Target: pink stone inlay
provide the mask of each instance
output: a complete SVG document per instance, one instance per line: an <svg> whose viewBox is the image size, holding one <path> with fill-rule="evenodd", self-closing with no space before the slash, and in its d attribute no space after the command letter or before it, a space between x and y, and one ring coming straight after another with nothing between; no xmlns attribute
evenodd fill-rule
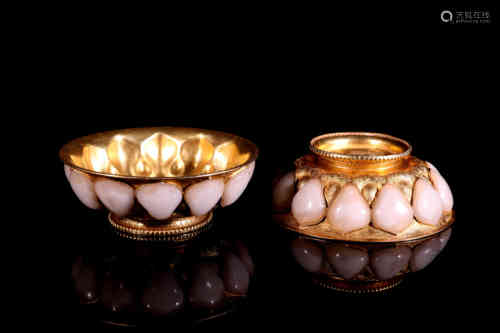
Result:
<svg viewBox="0 0 500 333"><path fill-rule="evenodd" d="M229 180L225 185L224 191L221 200L221 206L224 207L232 204L239 198L246 188L253 174L255 166L255 162L253 162L243 170Z"/></svg>
<svg viewBox="0 0 500 333"><path fill-rule="evenodd" d="M318 179L311 179L306 181L299 191L295 195L292 201L291 210L292 214L300 226L312 225L320 222L324 217L326 209L326 202L322 192L322 185Z"/></svg>
<svg viewBox="0 0 500 333"><path fill-rule="evenodd" d="M190 208L193 215L198 216L206 214L215 206L220 199L223 193L224 189L224 181L219 178L217 179L212 179L203 181L190 186L185 190L184 198L186 202Z"/></svg>
<svg viewBox="0 0 500 333"><path fill-rule="evenodd" d="M413 221L413 211L408 201L400 189L396 185L390 184L385 184L377 195L372 207L372 215L373 225L377 228L394 234L398 234L405 230Z"/></svg>
<svg viewBox="0 0 500 333"><path fill-rule="evenodd" d="M71 173L71 169L72 171L71 167L67 166L69 165L64 165L64 169L65 175L68 181L70 180L69 178Z"/></svg>
<svg viewBox="0 0 500 333"><path fill-rule="evenodd" d="M453 207L454 201L452 193L450 188L448 184L445 180L440 173L431 163L427 162L427 164L431 170L430 171L430 178L432 183L438 192L442 202L444 211L447 213L451 212Z"/></svg>
<svg viewBox="0 0 500 333"><path fill-rule="evenodd" d="M118 216L123 216L127 215L130 211L134 203L134 189L130 186L122 182L112 180L104 179L100 179L95 182L95 190L97 195L106 208Z"/></svg>
<svg viewBox="0 0 500 333"><path fill-rule="evenodd" d="M180 188L175 185L166 183L155 183L141 186L136 190L136 196L138 201L153 218L160 220L167 219L175 210L182 200L182 192Z"/></svg>
<svg viewBox="0 0 500 333"><path fill-rule="evenodd" d="M94 189L94 185L91 178L87 175L75 170L72 170L68 173L67 173L71 187L76 195L83 204L89 208L93 209L97 209L101 207L101 205L97 197Z"/></svg>
<svg viewBox="0 0 500 333"><path fill-rule="evenodd" d="M363 228L369 225L370 221L370 207L361 194L357 187L351 184L346 184L340 191L328 209L327 214L327 220L335 231L342 233L346 233Z"/></svg>
<svg viewBox="0 0 500 333"><path fill-rule="evenodd" d="M430 225L437 225L439 222L443 212L443 207L442 202L438 193L432 185L427 179L421 178L415 183L413 197L413 209L416 220L422 223Z"/></svg>

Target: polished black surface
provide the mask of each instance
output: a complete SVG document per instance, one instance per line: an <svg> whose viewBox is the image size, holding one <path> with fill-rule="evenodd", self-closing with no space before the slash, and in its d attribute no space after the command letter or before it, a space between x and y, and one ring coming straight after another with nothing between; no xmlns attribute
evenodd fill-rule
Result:
<svg viewBox="0 0 500 333"><path fill-rule="evenodd" d="M255 264L245 242L226 232L220 232L218 223L197 239L181 243L134 241L122 238L105 223L87 223L73 240L71 248L71 288L67 292L71 299L67 305L73 308L74 314L82 319L97 323L118 326L139 327L157 325L191 327L205 321L229 314L246 304L252 292L252 281L255 275Z"/></svg>
<svg viewBox="0 0 500 333"><path fill-rule="evenodd" d="M349 242L319 239L298 234L294 232L288 232L284 236L285 240L283 247L288 247L290 254L294 259L301 271L310 275L312 281L318 282L325 287L352 292L367 292L361 287L365 286L372 291L379 291L393 286L393 284L376 285L376 283L384 281L404 278L410 273L418 272L431 264L446 246L452 235L452 227L448 227L446 230L420 240L401 242L375 243ZM289 275L300 274L297 272L293 272Z"/></svg>
<svg viewBox="0 0 500 333"><path fill-rule="evenodd" d="M497 41L498 11L489 3L447 1L440 3L359 6L346 9L336 3L327 9L296 7L297 15L289 15L289 4L271 13L266 6L242 21L243 12L217 7L217 18L203 9L195 16L190 8L181 15L174 11L155 10L159 17L120 14L121 6L105 12L98 7L70 10L64 6L49 7L50 15L35 9L30 18L27 7L18 13L23 17L7 25L6 36L14 45L5 44L5 53L12 56L4 63L7 73L3 129L10 141L4 141L4 191L10 200L4 201L3 225L13 227L3 232L7 260L1 273L15 281L2 284L4 291L14 296L6 301L5 318L14 320L16 329L88 331L101 327L123 329L101 322L103 311L82 305L74 291L72 270L79 255L103 260L107 220L104 214L86 209L70 191L57 155L61 146L69 140L100 131L132 127L177 126L205 128L238 134L255 142L261 148L254 177L240 201L229 207L217 210L214 219L225 239L240 239L247 244L255 266L247 303L221 318L200 322L195 328L232 332L244 329L256 331L338 331L347 327L354 331L426 331L458 327L489 330L496 327L498 291L496 268L498 260L498 170L495 157L498 153ZM382 294L353 296L319 288L311 283L309 274L294 274L297 264L282 241L282 231L271 222L271 182L278 169L288 169L293 161L307 151L308 140L320 134L341 131L374 131L393 135L411 142L416 156L436 164L454 193L457 220L448 244L428 267L409 276L396 288ZM492 25L443 25L438 14L448 7L458 10L486 9L492 12ZM92 283L98 275L90 269L78 270L91 281L81 289L80 297L93 299L102 288ZM144 320L159 331L166 331L172 323ZM100 275L112 291L121 277ZM130 298L126 292L119 293L122 306ZM103 302L113 309L114 303L105 295ZM187 321L179 324L182 330L193 327Z"/></svg>
<svg viewBox="0 0 500 333"><path fill-rule="evenodd" d="M182 116L168 119L115 120L108 117L95 124L93 119L81 120L78 124L60 130L53 146L50 176L52 192L47 210L51 227L37 247L43 255L43 261L33 257L34 272L44 272L38 277L43 280L43 291L49 300L37 298L44 305L38 308L43 320L40 324L66 327L81 326L86 328L109 327L102 319L102 314L111 313L108 309L128 303L129 294L120 291L120 277L101 275L111 291L118 287L120 304L116 305L106 297L102 298L103 306L82 306L75 296L71 273L76 258L87 255L89 250L102 262L108 252L112 258L121 256L123 247L114 247L105 239L110 236L106 214L102 212L92 211L82 205L71 191L57 157L57 149L68 139L101 130L139 126L171 125L205 127L237 133L255 142L261 150L253 178L243 196L234 205L216 210L214 216L214 239L240 240L247 246L255 267L255 272L250 282L246 301L234 311L210 320L198 320L192 317L177 321L171 316L155 316L144 310L144 302L138 302L139 296L133 295L135 310L138 305L142 316L131 315L133 324L161 328L171 325L203 329L209 327L228 332L242 326L251 329L287 329L308 328L329 329L341 320L363 328L372 328L374 322L389 323L395 320L410 322L425 328L429 323L422 320L422 313L434 312L437 317L443 310L455 312L457 318L472 320L481 316L481 306L471 308L465 305L471 302L481 304L483 295L490 294L497 288L490 278L494 245L495 225L486 206L487 198L473 194L472 190L480 188L476 177L464 177L466 173L475 172L477 165L465 163L459 157L463 147L457 144L461 140L458 132L442 133L438 124L423 133L418 126L425 126L426 120L419 118L409 127L375 117L361 123L355 116L331 116L339 121L329 124L308 119L297 122L292 118L281 123L263 124L256 118L247 119L244 124L230 121L230 113L227 109L216 118L199 114L197 122ZM293 160L307 151L307 142L311 137L327 131L344 131L348 130L366 130L390 133L408 140L414 147L415 155L432 162L438 167L449 183L455 198L456 218L452 236L443 250L426 268L409 275L399 286L384 293L355 296L321 288L311 282L310 275L297 272L297 263L291 254L283 230L271 220L271 181L281 169L289 168ZM88 285L98 291L79 295L92 299L103 287ZM147 292L148 279L139 279L140 289ZM147 257L149 245L142 245L143 255ZM192 297L192 304L203 304L202 300ZM224 282L224 270L217 276ZM92 279L92 272L83 270ZM189 297L184 297L185 304L189 303ZM189 294L190 285L185 288Z"/></svg>
<svg viewBox="0 0 500 333"><path fill-rule="evenodd" d="M350 324L353 330L409 330L425 331L467 322L481 328L486 319L496 318L487 302L497 298L496 264L498 248L497 195L488 193L496 188L496 165L490 155L496 154L498 126L491 101L496 95L492 65L486 58L495 44L482 26L442 27L438 18L440 5L424 13L411 7L382 17L363 10L376 23L384 20L390 27L387 32L372 31L372 25L363 26L359 35L346 34L351 28L325 29L326 36L310 47L296 44L296 33L289 48L275 47L281 35L272 35L264 48L249 46L246 39L221 37L215 45L211 34L202 48L191 38L178 37L195 49L172 46L161 37L146 50L131 42L127 33L121 46L115 44L97 28L88 34L89 21L78 25L78 33L54 23L54 30L43 36L24 62L32 79L19 76L37 91L22 91L13 113L21 115L15 137L26 140L5 164L15 166L20 152L30 152L22 170L7 180L18 180L21 174L36 190L23 190L21 202L37 205L19 208L14 232L7 234L15 243L5 254L15 253L15 260L23 269L7 269L5 274L23 282L5 287L15 292L17 301L11 308L23 318L17 325L34 324L37 328L88 329L105 326L100 315L117 306L109 297L102 298L104 309L80 304L80 297L92 299L103 289L94 282L93 270L79 270L90 282L75 296L72 271L78 256L103 261L123 254L109 248L106 215L86 209L71 192L56 153L70 139L101 131L131 127L176 126L205 128L238 134L256 143L260 150L254 175L245 193L235 204L215 211L214 220L221 239L240 239L247 245L255 266L246 303L229 314L193 326L231 332L241 330L335 330ZM311 283L309 274L297 274L297 264L283 240L283 231L271 221L271 181L280 169L289 169L294 160L305 153L310 139L320 134L340 131L373 131L397 136L411 143L415 156L433 162L447 180L455 198L456 220L449 243L427 268L408 276L400 286L381 294L354 296L320 288ZM444 29L409 35L392 24L395 13L400 22L408 15L417 22ZM359 9L352 11L328 11L326 25L342 16L357 26ZM99 275L108 290L120 290L121 270L117 275ZM154 318L140 322L162 330L173 323ZM121 306L129 301L128 292L118 292ZM183 328L192 328L191 319L178 323ZM147 279L138 279L143 291L148 285ZM349 42L336 44L338 36L343 36ZM169 50L165 53L152 49L159 45ZM179 28L167 36L178 35ZM316 31L301 37L316 36ZM385 44L379 39L390 36Z"/></svg>
<svg viewBox="0 0 500 333"><path fill-rule="evenodd" d="M479 250L472 241L468 247L462 246L463 233L458 223L446 245L427 267L407 276L399 286L381 293L356 296L322 288L313 283L310 274L304 274L303 266L297 264L297 255L290 246L292 241L302 238L295 233L283 230L269 219L260 219L257 213L239 214L241 208L220 209L214 220L213 229L182 247L172 248L161 243L136 242L119 238L110 229L102 212L82 212L72 220L71 225L66 225L67 236L58 240L65 249L52 259L54 270L49 274L57 280L56 288L52 290L50 307L62 316L53 317L52 324L70 327L76 324L85 328L104 327L175 327L194 329L214 328L229 332L240 325L254 329L264 326L276 329L314 326L328 328L334 314L346 320L354 320L363 309L369 308L369 318L385 317L388 311L394 316L409 316L408 312L426 311L428 306L437 309L456 307L452 300L458 297L477 296L477 281L466 261ZM207 280L214 287L209 290L205 288ZM320 266L309 262L311 271ZM420 308L420 302L431 303ZM358 324L369 328L368 322ZM78 212L76 198L72 198L75 202L75 208ZM259 228L265 222L265 231ZM233 296L239 293L247 296Z"/></svg>

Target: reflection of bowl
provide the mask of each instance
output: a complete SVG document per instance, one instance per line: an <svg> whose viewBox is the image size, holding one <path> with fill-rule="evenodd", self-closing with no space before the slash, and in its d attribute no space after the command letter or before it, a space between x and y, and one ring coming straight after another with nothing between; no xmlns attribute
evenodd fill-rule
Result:
<svg viewBox="0 0 500 333"><path fill-rule="evenodd" d="M235 310L246 301L254 274L254 262L244 242L237 240L220 241L211 236L208 240L202 238L183 247L172 248L163 246L155 247L143 243L127 242L106 238L101 244L93 244L86 255L77 257L73 262L72 273L72 285L74 293L81 305L80 310L85 311L88 315L110 324L132 326L138 326L164 323L166 325L179 324L184 326L224 315ZM107 253L99 246L109 247L109 242L113 242L112 253Z"/></svg>
<svg viewBox="0 0 500 333"><path fill-rule="evenodd" d="M123 234L133 238L184 240L199 233L211 219L213 209L219 201L222 207L230 205L238 199L245 189L252 176L258 152L257 146L245 139L231 134L200 129L167 127L126 129L104 132L82 137L71 141L62 147L59 154L65 165L65 174L75 194L89 208L98 209L104 206L110 211L109 220L112 225Z"/></svg>
<svg viewBox="0 0 500 333"><path fill-rule="evenodd" d="M327 134L312 139L310 145L311 153L303 156L296 160L294 170L277 179L273 187L273 216L283 227L312 237L360 242L393 242L419 239L440 232L453 223L453 196L446 181L434 166L411 155L411 146L405 141L385 134L349 132Z"/></svg>
<svg viewBox="0 0 500 333"><path fill-rule="evenodd" d="M400 283L405 275L411 272L415 272L427 267L445 247L451 235L451 226L447 229L428 238L418 240L387 243L372 243L350 242L331 240L321 240L291 233L290 248L295 261L301 266L304 271L311 275L314 282L324 287L342 291L358 293L382 291L395 286Z"/></svg>

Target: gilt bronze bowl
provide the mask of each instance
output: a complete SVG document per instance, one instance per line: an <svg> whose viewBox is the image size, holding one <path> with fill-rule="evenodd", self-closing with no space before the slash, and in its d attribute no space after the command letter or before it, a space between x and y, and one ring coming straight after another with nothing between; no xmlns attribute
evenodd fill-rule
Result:
<svg viewBox="0 0 500 333"><path fill-rule="evenodd" d="M294 169L276 179L273 185L273 219L281 226L305 236L325 240L332 240L356 243L377 243L396 246L402 242L417 241L441 232L450 226L454 220L452 193L447 183L436 167L411 155L412 147L407 141L385 134L356 132L326 134L313 138L310 143L310 152L296 160Z"/></svg>
<svg viewBox="0 0 500 333"><path fill-rule="evenodd" d="M232 204L241 196L252 177L258 152L256 145L244 138L226 133L203 129L168 127L155 127L151 128L134 128L103 132L75 139L64 145L58 154L63 162L65 174L75 194L84 205L92 209L104 208L109 210L109 221L114 228L124 236L135 239L185 241L195 236L208 227L216 206L224 207Z"/></svg>

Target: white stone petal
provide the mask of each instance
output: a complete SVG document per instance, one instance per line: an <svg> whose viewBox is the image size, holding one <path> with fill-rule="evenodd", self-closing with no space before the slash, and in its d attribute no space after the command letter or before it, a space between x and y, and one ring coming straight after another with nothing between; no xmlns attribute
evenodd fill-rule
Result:
<svg viewBox="0 0 500 333"><path fill-rule="evenodd" d="M67 166L69 165L64 165L64 169L65 175L68 181L70 180L70 175L72 171L71 167Z"/></svg>
<svg viewBox="0 0 500 333"><path fill-rule="evenodd" d="M153 218L160 220L167 219L175 210L182 200L182 192L176 185L165 183L156 183L140 186L136 191L136 196L138 201Z"/></svg>
<svg viewBox="0 0 500 333"><path fill-rule="evenodd" d="M437 172L437 169L434 165L427 161L426 164L431 170L436 170Z"/></svg>
<svg viewBox="0 0 500 333"><path fill-rule="evenodd" d="M312 225L320 222L324 217L326 209L326 202L322 192L322 187L321 182L317 179L311 179L306 181L299 191L295 195L292 201L292 214L298 223L303 226Z"/></svg>
<svg viewBox="0 0 500 333"><path fill-rule="evenodd" d="M405 230L413 221L413 210L403 193L398 186L391 184L387 184L382 187L379 193L378 193L372 206L372 221L374 226L379 229L395 234L397 234Z"/></svg>
<svg viewBox="0 0 500 333"><path fill-rule="evenodd" d="M286 174L282 177L278 181L273 189L273 193L272 204L274 211L289 211L291 207L291 203L293 199L295 188L294 184L295 182L295 172L293 171Z"/></svg>
<svg viewBox="0 0 500 333"><path fill-rule="evenodd" d="M132 208L134 201L134 189L130 186L122 182L112 180L104 179L100 179L95 182L95 190L98 197L104 205L108 209L112 212L118 216L124 216L128 214Z"/></svg>
<svg viewBox="0 0 500 333"><path fill-rule="evenodd" d="M415 182L413 197L413 208L415 219L421 223L432 225L436 225L438 224L443 213L443 207L441 199L438 193L432 185L427 179L421 178Z"/></svg>
<svg viewBox="0 0 500 333"><path fill-rule="evenodd" d="M435 188L438 192L442 202L444 211L447 213L451 212L453 207L454 201L452 193L450 188L448 184L444 178L436 168L431 164L428 161L427 164L431 170L430 173L430 177L431 181Z"/></svg>
<svg viewBox="0 0 500 333"><path fill-rule="evenodd" d="M246 188L253 174L255 166L255 162L252 162L249 166L230 179L225 185L224 191L221 200L221 206L224 207L232 204L239 198Z"/></svg>
<svg viewBox="0 0 500 333"><path fill-rule="evenodd" d="M223 193L224 189L224 183L222 179L219 178L217 179L206 180L199 183L194 184L188 187L185 191L184 198L186 202L190 208L193 215L198 216L206 214L214 207L221 197Z"/></svg>
<svg viewBox="0 0 500 333"><path fill-rule="evenodd" d="M75 170L71 170L69 174L69 181L72 188L74 192L81 202L88 207L92 209L97 209L101 207L101 205L97 197L94 189L94 185L91 178L87 175Z"/></svg>
<svg viewBox="0 0 500 333"><path fill-rule="evenodd" d="M363 228L369 225L370 221L370 208L368 204L361 194L357 187L349 183L342 188L328 209L327 216L327 220L335 231L342 233L346 233Z"/></svg>

